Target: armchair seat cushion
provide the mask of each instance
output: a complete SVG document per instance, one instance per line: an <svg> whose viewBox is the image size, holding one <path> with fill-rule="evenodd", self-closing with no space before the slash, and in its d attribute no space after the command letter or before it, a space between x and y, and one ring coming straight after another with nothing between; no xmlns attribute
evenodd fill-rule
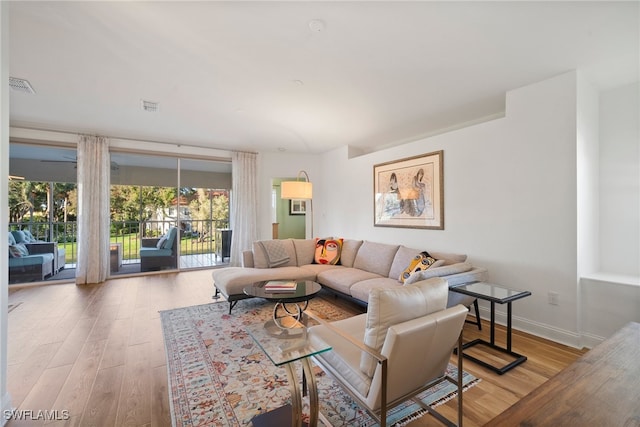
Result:
<svg viewBox="0 0 640 427"><path fill-rule="evenodd" d="M9 267L20 267L38 265L50 264L54 261L54 257L52 253L45 253L41 254L37 254L24 256L16 258L9 258Z"/></svg>
<svg viewBox="0 0 640 427"><path fill-rule="evenodd" d="M171 256L172 254L172 250L170 249L164 249L166 248L159 249L154 247L148 248L150 247L144 247L140 248L140 256L141 258L148 257L164 257Z"/></svg>
<svg viewBox="0 0 640 427"><path fill-rule="evenodd" d="M360 364L362 351L350 342L326 328L314 328L314 333L309 335L310 342L319 346L327 342L331 342L332 350L327 352L323 353L322 357L326 364L331 367L333 376L340 372L344 376L347 383L360 395L366 395L371 386L372 379L360 370ZM361 314L347 319L331 322L334 326L361 343L364 339L364 334L366 319L366 314Z"/></svg>

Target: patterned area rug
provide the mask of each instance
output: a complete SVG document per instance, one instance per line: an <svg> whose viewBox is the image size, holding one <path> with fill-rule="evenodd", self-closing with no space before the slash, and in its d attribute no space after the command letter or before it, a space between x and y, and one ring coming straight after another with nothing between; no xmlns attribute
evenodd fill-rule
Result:
<svg viewBox="0 0 640 427"><path fill-rule="evenodd" d="M255 415L278 408L290 400L285 369L275 367L245 331L247 325L264 322L272 316L272 304L260 299L252 299L240 302L228 316L228 303L213 303L164 311L160 312L166 348L172 421L174 426L247 426ZM334 426L360 426L367 427L377 425L364 410L360 409L340 387L318 368L316 372L322 412ZM420 394L421 399L429 404L442 403L456 396L456 385L445 382ZM330 320L338 320L352 315L321 298L314 298L308 308ZM388 415L389 424L401 425L421 415L423 411L415 404L408 403ZM465 389L480 381L464 371ZM449 368L455 373L456 367L450 364Z"/></svg>

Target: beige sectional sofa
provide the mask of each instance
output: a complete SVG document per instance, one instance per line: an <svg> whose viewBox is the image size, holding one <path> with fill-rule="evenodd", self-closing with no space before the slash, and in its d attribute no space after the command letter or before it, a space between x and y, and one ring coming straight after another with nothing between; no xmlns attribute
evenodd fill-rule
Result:
<svg viewBox="0 0 640 427"><path fill-rule="evenodd" d="M399 279L401 274L409 265L416 255L425 250L363 240L344 239L339 264L335 265L319 264L314 263L316 244L314 239L287 239L275 241L255 241L252 250L243 252L243 267L228 267L214 270L212 274L215 288L214 299L222 295L230 302L229 313L239 300L249 297L243 293L243 288L257 282L272 280L314 280L333 292L366 306L370 289L404 285ZM433 266L419 274L421 280L431 277L442 277L446 279L450 287L467 282L486 279L487 270L467 263L466 255L436 252L426 249L433 258L440 261L441 266ZM448 307L460 303L469 306L474 300L450 291Z"/></svg>

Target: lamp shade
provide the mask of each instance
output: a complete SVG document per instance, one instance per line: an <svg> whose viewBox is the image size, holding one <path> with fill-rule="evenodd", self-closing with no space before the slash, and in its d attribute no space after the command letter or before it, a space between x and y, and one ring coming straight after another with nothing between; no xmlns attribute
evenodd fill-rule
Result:
<svg viewBox="0 0 640 427"><path fill-rule="evenodd" d="M312 199L312 183L307 181L282 181L281 184L281 199Z"/></svg>

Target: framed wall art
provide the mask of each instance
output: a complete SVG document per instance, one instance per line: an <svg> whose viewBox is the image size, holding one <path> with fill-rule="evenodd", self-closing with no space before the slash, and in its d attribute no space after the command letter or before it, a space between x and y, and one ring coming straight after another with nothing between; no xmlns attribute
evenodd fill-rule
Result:
<svg viewBox="0 0 640 427"><path fill-rule="evenodd" d="M443 150L375 165L374 166L374 226L432 229L440 230L444 229L444 196L443 173Z"/></svg>
<svg viewBox="0 0 640 427"><path fill-rule="evenodd" d="M290 204L290 215L305 215L306 213L306 200L298 199L291 199L289 200Z"/></svg>

